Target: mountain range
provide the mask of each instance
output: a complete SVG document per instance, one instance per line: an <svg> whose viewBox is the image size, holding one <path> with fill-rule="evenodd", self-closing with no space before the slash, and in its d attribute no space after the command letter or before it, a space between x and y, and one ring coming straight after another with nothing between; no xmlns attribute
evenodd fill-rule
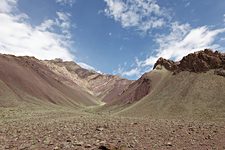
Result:
<svg viewBox="0 0 225 150"><path fill-rule="evenodd" d="M128 80L115 75L102 74L94 71L85 69L81 67L73 61L63 61L62 59L46 60L39 60L33 57L23 56L16 56L4 54L0 54L0 107L14 107L22 105L37 105L41 106L43 105L51 107L56 105L80 109L97 106L96 112L104 112L111 111L118 115L144 117L142 116L162 118L187 118L216 119L225 118L225 54L214 50L206 49L185 56L180 61L176 62L162 58L159 58L151 71L144 74L137 80Z"/></svg>

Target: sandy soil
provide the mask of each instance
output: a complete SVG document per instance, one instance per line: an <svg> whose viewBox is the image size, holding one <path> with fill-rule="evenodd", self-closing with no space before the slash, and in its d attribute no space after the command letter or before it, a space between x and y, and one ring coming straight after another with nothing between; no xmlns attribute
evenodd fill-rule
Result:
<svg viewBox="0 0 225 150"><path fill-rule="evenodd" d="M44 149L48 150L59 149L75 149L79 150L86 149L134 149L139 150L144 149L148 150L153 149L220 149L225 149L225 122L210 122L206 123L180 120L155 120L144 118L125 118L99 114L92 114L65 108L55 109L37 109L27 110L23 108L10 108L6 109L0 108L0 149L18 149L22 150L31 149Z"/></svg>

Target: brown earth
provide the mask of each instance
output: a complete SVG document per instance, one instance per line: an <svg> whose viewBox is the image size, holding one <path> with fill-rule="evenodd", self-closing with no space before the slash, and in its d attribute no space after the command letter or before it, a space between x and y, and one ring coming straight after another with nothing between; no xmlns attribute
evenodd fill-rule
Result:
<svg viewBox="0 0 225 150"><path fill-rule="evenodd" d="M225 122L205 122L182 120L171 120L165 119L161 120L157 119L141 118L122 118L113 116L92 114L88 114L84 112L79 112L66 108L57 108L57 110L52 109L34 108L32 110L24 109L1 109L0 126L0 149L25 150L37 150L41 149L50 150L56 150L63 149L68 150L72 149L77 150L96 150L100 149L121 150L145 150L158 149L162 150L171 149L184 149L188 150L199 149L225 149Z"/></svg>

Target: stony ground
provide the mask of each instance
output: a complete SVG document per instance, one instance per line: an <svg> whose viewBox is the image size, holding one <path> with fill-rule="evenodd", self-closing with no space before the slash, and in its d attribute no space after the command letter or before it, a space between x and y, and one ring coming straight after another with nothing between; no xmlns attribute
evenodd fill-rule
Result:
<svg viewBox="0 0 225 150"><path fill-rule="evenodd" d="M47 150L74 149L80 150L85 149L96 150L100 149L105 150L110 149L114 150L119 149L134 149L139 150L144 149L148 150L155 149L205 149L225 149L225 123L221 122L208 123L190 122L179 120L159 120L131 118L123 118L104 115L82 113L78 113L70 110L53 110L29 111L22 109L4 109L0 108L0 149L19 149L24 150L29 149L36 149L38 150L43 149Z"/></svg>

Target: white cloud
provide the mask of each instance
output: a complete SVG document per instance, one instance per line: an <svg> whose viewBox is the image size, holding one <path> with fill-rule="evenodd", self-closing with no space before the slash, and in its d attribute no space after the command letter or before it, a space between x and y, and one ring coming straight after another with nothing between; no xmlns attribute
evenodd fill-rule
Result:
<svg viewBox="0 0 225 150"><path fill-rule="evenodd" d="M71 37L70 30L72 26L71 25L71 21L70 19L71 15L70 13L62 12L56 12L57 18L53 19L55 20L49 19L48 19L44 21L42 22L44 23L40 23L42 24L36 27L37 28L43 31L47 30L54 31L55 27L59 27L62 33L64 33L65 37L67 37L69 40Z"/></svg>
<svg viewBox="0 0 225 150"><path fill-rule="evenodd" d="M56 19L56 26L57 24L60 28L61 26L62 33L67 34L65 35L69 38L71 38L71 36L70 31L69 31L71 27L71 23L70 18L71 14L63 12L56 12L56 13L58 17L58 19Z"/></svg>
<svg viewBox="0 0 225 150"><path fill-rule="evenodd" d="M78 65L85 69L90 70L95 70L95 68L85 63L81 62L79 62Z"/></svg>
<svg viewBox="0 0 225 150"><path fill-rule="evenodd" d="M55 23L53 20L50 19L46 20L42 23L40 23L42 24L37 27L36 28L43 31L50 30L54 30L53 25L54 27Z"/></svg>
<svg viewBox="0 0 225 150"><path fill-rule="evenodd" d="M69 17L72 16L68 13L61 12L57 12L57 14L60 20L65 21L66 22L70 20Z"/></svg>
<svg viewBox="0 0 225 150"><path fill-rule="evenodd" d="M123 68L120 64L117 70L114 70L113 74L115 74L125 77L140 77L144 72L143 73L143 69L140 65L139 67L140 63L139 65L139 61L136 57L135 61L136 59L134 66L135 64L135 67L128 69L124 69L127 68L127 64L125 62L123 66Z"/></svg>
<svg viewBox="0 0 225 150"><path fill-rule="evenodd" d="M78 65L85 69L97 72L101 74L102 74L102 72L95 69L94 67L82 62L80 62L76 64L78 64Z"/></svg>
<svg viewBox="0 0 225 150"><path fill-rule="evenodd" d="M57 3L65 5L69 5L72 6L75 2L75 0L56 0L56 4Z"/></svg>
<svg viewBox="0 0 225 150"><path fill-rule="evenodd" d="M12 11L13 9L13 7L14 9L17 2L17 0L1 0L0 3L0 13L8 13Z"/></svg>
<svg viewBox="0 0 225 150"><path fill-rule="evenodd" d="M28 18L27 15L20 12L19 11L15 14L12 10L17 9L17 5L16 0L1 0L0 5L0 10L4 10L0 12L0 21L1 19L0 28L0 53L12 54L17 55L23 55L34 56L40 59L48 59L61 58L65 60L72 60L74 56L70 53L69 49L71 41L69 38L68 33L69 28L67 25L63 25L64 23L68 24L70 22L67 20L63 17L58 14L58 18L51 20L52 19L46 20L41 24L35 27L30 24L25 20ZM57 27L60 29L60 33L53 30Z"/></svg>
<svg viewBox="0 0 225 150"><path fill-rule="evenodd" d="M156 56L152 56L148 57L145 61L142 61L143 66L147 66L148 65L153 66L156 62L158 59L158 57Z"/></svg>
<svg viewBox="0 0 225 150"><path fill-rule="evenodd" d="M206 48L213 48L215 49L220 47L214 43L217 36L221 33L225 32L225 28L219 29L210 29L206 26L204 26L192 29L189 24L179 24L176 22L172 24L172 25L170 34L166 35L158 36L156 39L156 43L158 44L159 48L157 49L157 53L155 56L151 56L148 58L143 62L143 66L149 65L152 66L159 57L162 57L166 59L171 59L176 60L176 61L180 59L184 56L192 52L205 49Z"/></svg>
<svg viewBox="0 0 225 150"><path fill-rule="evenodd" d="M124 0L105 0L107 7L105 10L106 15L121 23L122 27L126 28L129 27L134 27L141 31L146 32L151 29L154 28L159 28L165 25L166 20L168 17L164 9L159 6L156 2L155 0Z"/></svg>
<svg viewBox="0 0 225 150"><path fill-rule="evenodd" d="M134 76L140 76L141 74L141 70L138 68L133 68L133 69L126 71L122 72L122 74L120 75L125 76L131 77Z"/></svg>

